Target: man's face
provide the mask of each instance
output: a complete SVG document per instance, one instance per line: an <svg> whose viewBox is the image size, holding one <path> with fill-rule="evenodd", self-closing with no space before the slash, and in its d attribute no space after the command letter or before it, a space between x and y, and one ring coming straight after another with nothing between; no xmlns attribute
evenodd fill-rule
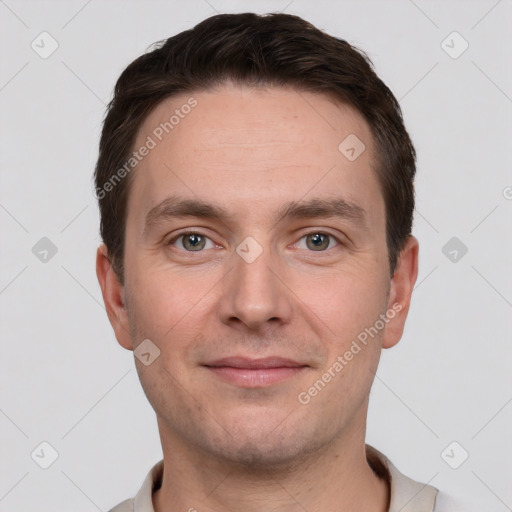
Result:
<svg viewBox="0 0 512 512"><path fill-rule="evenodd" d="M337 105L325 96L279 88L261 90L225 85L215 91L176 96L161 103L144 121L134 147L139 148L151 136L157 144L135 169L127 209L124 298L127 309L118 311L114 327L118 341L131 350L148 338L161 352L148 367L136 360L142 386L156 412L163 442L177 443L231 460L268 466L297 458L343 437L364 431L368 395L382 346L390 346L399 339L405 318L404 312L387 321L385 329L375 329L376 321L392 307L394 296L389 274L385 227L385 206L373 167L376 163L374 143L365 120L351 107ZM207 210L179 216L164 215L156 206L171 196L173 208L181 201L204 202L223 212L223 217L202 216ZM158 141L153 131L192 97L198 104ZM354 161L351 149L341 151L337 148L348 135L356 135L366 148ZM321 208L338 204L336 214L328 214ZM367 343L352 343L366 331Z"/></svg>

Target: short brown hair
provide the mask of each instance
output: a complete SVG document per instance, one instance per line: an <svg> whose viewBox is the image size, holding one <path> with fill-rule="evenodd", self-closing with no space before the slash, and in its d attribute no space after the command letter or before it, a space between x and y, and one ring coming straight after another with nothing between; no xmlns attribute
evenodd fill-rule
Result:
<svg viewBox="0 0 512 512"><path fill-rule="evenodd" d="M368 123L376 144L378 158L375 167L385 204L386 216L386 232L390 272L393 276L399 254L411 232L414 206L415 150L404 126L400 105L390 90L375 73L372 62L366 54L343 40L329 35L297 16L285 14L259 15L252 13L214 15L194 27L156 44L155 48L135 60L123 71L116 84L113 98L108 106L100 141L98 159L95 170L95 183L101 218L100 234L108 250L109 257L119 281L124 285L124 254L127 200L134 173L114 182L115 175L131 157L136 136L145 118L163 100L179 93L210 89L227 81L253 87L276 86L291 86L297 90L326 94L357 109Z"/></svg>

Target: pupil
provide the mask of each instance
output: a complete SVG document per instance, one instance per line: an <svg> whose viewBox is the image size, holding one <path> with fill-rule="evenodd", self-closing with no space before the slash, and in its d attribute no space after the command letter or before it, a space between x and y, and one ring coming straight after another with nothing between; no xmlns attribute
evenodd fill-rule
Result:
<svg viewBox="0 0 512 512"><path fill-rule="evenodd" d="M315 234L313 239L313 243L316 245L318 245L322 243L322 235L318 234Z"/></svg>
<svg viewBox="0 0 512 512"><path fill-rule="evenodd" d="M309 235L309 239L308 244L309 248L311 248L315 250L319 249L323 250L324 249L328 246L327 235L321 233L317 233L313 235Z"/></svg>
<svg viewBox="0 0 512 512"><path fill-rule="evenodd" d="M191 234L189 237L189 241L191 241L191 244L195 246L196 245L200 242L200 238L199 236L195 234Z"/></svg>

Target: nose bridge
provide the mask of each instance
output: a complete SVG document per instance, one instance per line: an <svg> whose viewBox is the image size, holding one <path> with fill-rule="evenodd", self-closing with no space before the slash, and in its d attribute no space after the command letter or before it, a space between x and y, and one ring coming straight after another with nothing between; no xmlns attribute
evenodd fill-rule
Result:
<svg viewBox="0 0 512 512"><path fill-rule="evenodd" d="M256 330L261 328L270 321L275 322L279 321L283 323L288 321L291 309L290 300L286 288L279 277L279 267L277 259L269 247L260 245L255 239L249 237L240 243L233 255L232 269L228 274L224 283L223 294L220 303L220 312L221 320L225 323L241 323L251 330Z"/></svg>

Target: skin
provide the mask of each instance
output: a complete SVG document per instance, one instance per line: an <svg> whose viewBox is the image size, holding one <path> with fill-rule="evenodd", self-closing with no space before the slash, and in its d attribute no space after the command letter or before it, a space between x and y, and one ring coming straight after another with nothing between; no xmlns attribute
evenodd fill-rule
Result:
<svg viewBox="0 0 512 512"><path fill-rule="evenodd" d="M153 495L155 511L293 511L386 511L389 498L387 484L375 476L365 459L365 432L369 393L382 349L394 346L401 338L418 269L418 241L409 237L392 278L389 274L384 202L374 169L376 162L374 143L367 122L353 109L321 95L284 88L256 89L225 84L217 89L172 97L159 104L141 126L135 146L139 147L159 124L193 96L199 104L137 165L128 202L125 255L125 286L117 281L104 244L97 249L97 274L110 322L120 345L131 351L148 338L160 349L160 356L147 367L135 358L142 387L156 412L164 459L163 484ZM202 364L234 355L252 357L281 356L298 361L307 367L288 379L267 386L248 388L224 381ZM143 235L146 212L170 194L216 203L231 213L224 221L185 217L163 220ZM366 227L346 218L286 219L276 223L273 214L286 202L342 198L365 210ZM393 304L402 306L391 321L305 406L298 401L299 392L307 391L348 348L357 335L375 323ZM367 147L352 163L337 148L349 134L355 134ZM248 235L264 250L254 262L248 264L235 250ZM193 252L180 235L188 229L207 237L203 250ZM332 234L328 247L321 251L310 248L314 233Z"/></svg>

